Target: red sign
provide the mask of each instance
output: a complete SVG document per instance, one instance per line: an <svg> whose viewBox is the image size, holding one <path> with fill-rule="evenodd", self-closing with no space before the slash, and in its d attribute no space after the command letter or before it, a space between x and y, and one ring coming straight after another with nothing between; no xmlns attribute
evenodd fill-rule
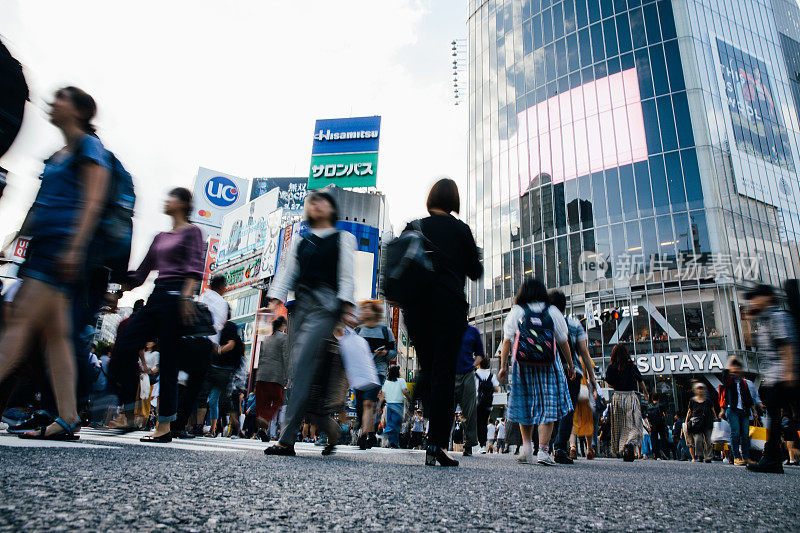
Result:
<svg viewBox="0 0 800 533"><path fill-rule="evenodd" d="M13 255L13 259L16 261L23 261L26 259L27 249L30 239L22 237L19 237L15 243Z"/></svg>
<svg viewBox="0 0 800 533"><path fill-rule="evenodd" d="M400 308L393 305L392 310L392 316L391 329L395 339L396 346L398 345L399 333L399 328ZM391 363L396 364L396 359Z"/></svg>
<svg viewBox="0 0 800 533"><path fill-rule="evenodd" d="M219 239L215 238L210 238L208 242L203 280L201 289L201 293L210 289L210 282L216 268L216 261L219 249Z"/></svg>

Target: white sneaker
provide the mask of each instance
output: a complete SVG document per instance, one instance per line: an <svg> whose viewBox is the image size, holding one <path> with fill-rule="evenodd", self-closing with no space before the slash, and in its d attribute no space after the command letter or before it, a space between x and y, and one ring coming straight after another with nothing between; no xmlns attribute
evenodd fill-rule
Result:
<svg viewBox="0 0 800 533"><path fill-rule="evenodd" d="M544 465L552 466L556 464L547 452L543 450L540 450L537 455L537 463Z"/></svg>
<svg viewBox="0 0 800 533"><path fill-rule="evenodd" d="M486 454L487 453L487 449L486 447L482 447L480 450L481 455L482 454Z"/></svg>
<svg viewBox="0 0 800 533"><path fill-rule="evenodd" d="M8 429L9 425L3 422L0 422L0 431L4 431Z"/></svg>

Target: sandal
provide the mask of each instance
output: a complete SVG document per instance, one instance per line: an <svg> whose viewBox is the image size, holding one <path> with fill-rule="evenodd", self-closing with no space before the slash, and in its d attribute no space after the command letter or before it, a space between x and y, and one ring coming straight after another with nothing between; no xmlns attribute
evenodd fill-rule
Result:
<svg viewBox="0 0 800 533"><path fill-rule="evenodd" d="M53 421L63 428L63 430L57 433L48 435L46 433L48 425L40 428L38 433L31 434L27 433L20 434L19 438L24 439L45 440L68 441L74 441L80 439L79 435L74 434L80 429L80 421L72 425L69 424L61 418L59 417Z"/></svg>

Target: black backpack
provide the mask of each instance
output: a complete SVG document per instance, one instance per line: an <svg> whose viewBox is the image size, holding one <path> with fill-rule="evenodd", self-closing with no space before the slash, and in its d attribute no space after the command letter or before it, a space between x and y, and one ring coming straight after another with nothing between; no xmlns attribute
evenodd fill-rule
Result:
<svg viewBox="0 0 800 533"><path fill-rule="evenodd" d="M493 404L494 386L492 380L493 375L490 373L485 380L478 378L477 406L481 408L490 408Z"/></svg>
<svg viewBox="0 0 800 533"><path fill-rule="evenodd" d="M110 272L109 281L113 283L120 283L127 280L127 274L130 257L132 240L134 207L136 198L131 174L124 167L114 154L107 150L110 166L110 177L106 204L98 221L89 256L97 265L107 268Z"/></svg>
<svg viewBox="0 0 800 533"><path fill-rule="evenodd" d="M413 230L404 231L400 236L390 241L386 247L386 265L384 271L383 288L386 299L403 307L414 301L424 301L430 294L430 288L434 281L434 273L433 248L429 240L424 236L419 219L411 223Z"/></svg>

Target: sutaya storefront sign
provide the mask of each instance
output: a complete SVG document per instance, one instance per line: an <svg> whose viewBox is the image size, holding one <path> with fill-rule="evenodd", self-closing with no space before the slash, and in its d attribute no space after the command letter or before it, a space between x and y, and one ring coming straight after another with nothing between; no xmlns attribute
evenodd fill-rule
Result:
<svg viewBox="0 0 800 533"><path fill-rule="evenodd" d="M715 352L699 352L652 354L639 355L635 357L636 364L642 374L691 374L721 372L724 368L724 363L727 359L727 353L723 351Z"/></svg>

